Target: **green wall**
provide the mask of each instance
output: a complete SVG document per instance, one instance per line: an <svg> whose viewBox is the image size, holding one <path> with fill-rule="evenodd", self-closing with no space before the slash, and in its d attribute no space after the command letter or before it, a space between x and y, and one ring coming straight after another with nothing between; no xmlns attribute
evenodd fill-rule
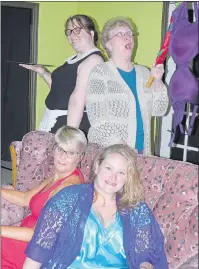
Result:
<svg viewBox="0 0 199 269"><path fill-rule="evenodd" d="M97 22L101 32L103 26L106 21L112 17L119 16L123 16L130 17L137 27L138 34L138 47L135 59L135 62L149 66L155 61L156 55L160 46L161 34L161 28L162 10L163 2L91 2L79 2L78 7L78 12L81 12L87 15L91 15Z"/></svg>
<svg viewBox="0 0 199 269"><path fill-rule="evenodd" d="M39 2L39 17L38 40L38 63L41 63L55 65L56 67L62 64L66 59L74 53L73 49L71 47L68 43L66 38L64 34L64 24L66 19L73 14L77 14L77 2ZM49 91L47 84L37 75L37 86L36 109L36 126L37 128L42 116L45 105L45 99ZM54 68L48 68L52 71L55 67Z"/></svg>
<svg viewBox="0 0 199 269"><path fill-rule="evenodd" d="M96 20L100 31L107 20L112 17L117 16L123 16L130 17L137 26L138 36L138 47L136 52L135 61L136 62L150 67L155 60L160 46L161 34L162 2L39 2L39 19L38 54L38 63L44 63L58 66L64 62L64 60L74 53L73 49L67 44L67 41L64 35L64 21L70 16L79 13L85 14L90 16ZM43 81L38 75L37 86L36 115L36 125L38 125L42 115L44 107L44 102L49 90Z"/></svg>

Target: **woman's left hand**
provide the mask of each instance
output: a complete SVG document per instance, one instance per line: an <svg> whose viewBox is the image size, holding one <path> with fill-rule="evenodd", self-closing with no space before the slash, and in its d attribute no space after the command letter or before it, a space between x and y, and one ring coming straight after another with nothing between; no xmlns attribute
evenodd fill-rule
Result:
<svg viewBox="0 0 199 269"><path fill-rule="evenodd" d="M160 81L161 79L162 81L162 77L164 73L164 65L162 64L157 64L156 66L154 63L151 69L151 76L155 78L155 79Z"/></svg>

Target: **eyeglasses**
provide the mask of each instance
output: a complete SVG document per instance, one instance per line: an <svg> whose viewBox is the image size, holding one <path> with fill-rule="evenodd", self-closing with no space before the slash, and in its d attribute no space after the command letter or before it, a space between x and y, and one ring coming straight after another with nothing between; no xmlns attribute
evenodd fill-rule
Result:
<svg viewBox="0 0 199 269"><path fill-rule="evenodd" d="M82 29L83 28L77 27L75 28L71 30L72 29L67 29L64 31L66 36L70 36L73 32L75 35L81 34L80 33Z"/></svg>
<svg viewBox="0 0 199 269"><path fill-rule="evenodd" d="M109 39L109 40L115 37L115 36L119 37L123 37L122 38L126 36L131 36L129 37L134 36L135 36L135 33L131 31L127 31L129 32L119 32L114 35L110 38Z"/></svg>
<svg viewBox="0 0 199 269"><path fill-rule="evenodd" d="M79 154L78 152L74 151L67 151L60 147L59 145L55 144L55 145L54 147L56 152L61 155L65 155L64 156L69 158L72 159L76 158Z"/></svg>

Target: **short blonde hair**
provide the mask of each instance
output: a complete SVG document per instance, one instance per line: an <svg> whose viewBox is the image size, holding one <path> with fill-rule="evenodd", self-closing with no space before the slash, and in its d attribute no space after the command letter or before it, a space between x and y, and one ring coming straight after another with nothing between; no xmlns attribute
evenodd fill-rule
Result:
<svg viewBox="0 0 199 269"><path fill-rule="evenodd" d="M101 151L96 157L94 161L91 173L92 178L90 179L94 181L97 175L95 173L96 169L96 165L101 165L101 164L106 158L109 154L115 153L119 154L126 159L127 163L128 163L127 168L127 176L123 189L118 192L119 198L118 206L118 210L121 211L126 208L134 208L137 204L138 202L143 201L144 201L144 188L142 183L140 179L140 175L137 166L136 159L136 155L135 151L128 146L123 144L115 144L108 147L101 150Z"/></svg>
<svg viewBox="0 0 199 269"><path fill-rule="evenodd" d="M107 51L106 44L109 40L110 38L109 34L111 30L113 30L118 27L121 26L125 26L129 27L132 32L134 31L133 28L133 26L129 18L123 17L114 17L107 21L104 26L101 33L101 40L103 48Z"/></svg>
<svg viewBox="0 0 199 269"><path fill-rule="evenodd" d="M80 149L80 153L82 153L86 150L87 144L87 140L85 135L84 132L77 128L72 127L68 126L64 126L60 128L59 128L56 133L55 136L55 142L58 144L67 144L75 142L78 148L79 151Z"/></svg>

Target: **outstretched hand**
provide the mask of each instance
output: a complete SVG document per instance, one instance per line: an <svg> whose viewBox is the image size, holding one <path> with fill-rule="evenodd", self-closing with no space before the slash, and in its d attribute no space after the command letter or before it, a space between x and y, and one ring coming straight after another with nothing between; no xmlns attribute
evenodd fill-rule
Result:
<svg viewBox="0 0 199 269"><path fill-rule="evenodd" d="M20 66L27 69L34 71L40 75L42 74L46 71L47 71L45 67L44 69L44 67L40 65L36 65L24 64L19 64L19 66Z"/></svg>

